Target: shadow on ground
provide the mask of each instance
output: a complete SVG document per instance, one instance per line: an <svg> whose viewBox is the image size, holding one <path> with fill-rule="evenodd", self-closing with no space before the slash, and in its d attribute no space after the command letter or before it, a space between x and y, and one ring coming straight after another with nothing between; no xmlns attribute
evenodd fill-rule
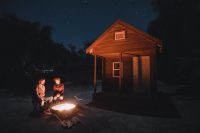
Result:
<svg viewBox="0 0 200 133"><path fill-rule="evenodd" d="M128 114L139 115L157 117L175 118L179 119L181 118L175 106L170 98L170 96L162 94L158 94L156 97L152 98L143 95L135 95L116 93L117 94L109 93L104 93L100 92L102 93L98 93L93 96L93 101L87 105L91 106L112 111L117 112Z"/></svg>

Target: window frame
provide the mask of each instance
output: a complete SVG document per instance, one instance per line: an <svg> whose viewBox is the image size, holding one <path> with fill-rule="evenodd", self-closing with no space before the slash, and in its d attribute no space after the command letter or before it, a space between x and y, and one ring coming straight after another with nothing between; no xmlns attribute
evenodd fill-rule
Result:
<svg viewBox="0 0 200 133"><path fill-rule="evenodd" d="M119 78L120 76L120 62L118 61L114 62L112 64L112 77L115 78ZM119 64L119 68L115 68L115 65L116 63ZM115 75L115 71L119 71L119 75Z"/></svg>
<svg viewBox="0 0 200 133"><path fill-rule="evenodd" d="M115 31L114 36L115 41L121 40L125 40L126 38L126 31L125 30L121 30L119 31ZM118 34L123 34L123 38L117 38L117 34L120 35Z"/></svg>

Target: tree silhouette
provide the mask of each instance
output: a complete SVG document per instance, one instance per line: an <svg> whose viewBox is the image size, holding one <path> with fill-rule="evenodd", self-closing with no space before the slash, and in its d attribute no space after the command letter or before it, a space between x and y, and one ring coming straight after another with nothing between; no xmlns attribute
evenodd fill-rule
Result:
<svg viewBox="0 0 200 133"><path fill-rule="evenodd" d="M166 44L167 49L165 50L168 50L174 54L178 53L177 56L196 56L196 49L200 48L198 44L198 43L200 39L198 35L200 31L200 10L199 6L200 2L199 0L192 0L189 2L186 0L153 0L153 3L154 9L158 14L158 18L152 22L149 26L149 32L154 35L162 39ZM191 49L189 51L188 49L188 45L190 45Z"/></svg>
<svg viewBox="0 0 200 133"><path fill-rule="evenodd" d="M198 59L200 56L199 49L200 51L200 44L199 46L200 39L199 34L200 36L200 7L199 9L200 1L198 0L189 0L191 1L185 0L153 0L152 4L154 8L154 11L158 13L158 17L153 21L149 25L149 30L148 28L149 33L163 40L164 47L164 51L162 57L161 55L159 67L160 69L159 74L160 72L160 77L168 80L172 79L173 80L182 82L186 83L187 82L196 81L198 76L193 73L197 73L198 69L197 69L200 65ZM194 82L191 83L194 84Z"/></svg>
<svg viewBox="0 0 200 133"><path fill-rule="evenodd" d="M2 87L10 89L17 92L20 91L30 90L26 88L31 88L38 78L45 75L41 74L41 70L46 69L54 69L54 75L47 75L46 77L50 79L53 76L57 75L62 77L64 82L66 80L71 80L72 82L76 82L76 84L88 82L90 78L88 72L91 68L87 66L93 64L85 58L87 58L84 49L78 49L72 44L69 45L68 48L64 47L62 43L58 43L52 40L52 27L48 25L42 27L39 22L32 22L21 20L10 14L0 14L0 32L1 36L0 43L0 58L1 62L0 69L0 80ZM84 78L83 76L87 77L88 78ZM77 76L79 75L84 75L82 76Z"/></svg>

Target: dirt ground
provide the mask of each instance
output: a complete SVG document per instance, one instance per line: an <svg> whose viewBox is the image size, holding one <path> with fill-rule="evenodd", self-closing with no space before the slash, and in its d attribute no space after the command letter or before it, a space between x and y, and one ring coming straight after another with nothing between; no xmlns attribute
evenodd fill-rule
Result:
<svg viewBox="0 0 200 133"><path fill-rule="evenodd" d="M167 118L147 116L137 115L131 115L120 113L110 111L92 107L89 107L89 109L79 111L82 115L80 118L82 123L76 125L69 129L63 129L60 124L57 120L53 120L49 117L35 118L30 117L29 115L32 109L31 97L27 96L23 97L16 96L12 96L12 94L7 94L3 91L1 91L0 104L1 108L0 113L0 129L1 133L45 133L60 133L64 132L73 133L200 133L200 96L191 97L177 96L172 96L171 98L175 105L178 112L179 112L180 118ZM71 88L65 91L65 97L70 97L77 96L83 99L83 103L88 103L91 101L92 91L91 89L80 89L83 87L79 86L80 87Z"/></svg>

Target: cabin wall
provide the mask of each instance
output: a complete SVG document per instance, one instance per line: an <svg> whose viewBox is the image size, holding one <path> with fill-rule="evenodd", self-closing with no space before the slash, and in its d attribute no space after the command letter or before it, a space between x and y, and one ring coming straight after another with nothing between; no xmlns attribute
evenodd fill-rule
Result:
<svg viewBox="0 0 200 133"><path fill-rule="evenodd" d="M105 69L104 67L104 72L103 87L103 91L117 90L118 88L118 86L119 78L115 78L111 75L113 74L112 72L112 68L113 62L115 62L119 61L119 58L117 57L107 57L104 59Z"/></svg>
<svg viewBox="0 0 200 133"><path fill-rule="evenodd" d="M123 57L123 72L122 85L122 89L125 91L132 91L132 80L133 82L132 74L132 70L133 72L132 67L132 57L131 55L127 55Z"/></svg>
<svg viewBox="0 0 200 133"><path fill-rule="evenodd" d="M121 21L117 21L102 34L86 51L86 52L90 54L99 56L99 57L103 58L102 69L102 82L103 91L118 90L123 89L123 91L146 92L150 92L154 93L156 90L156 67L157 69L156 60L156 50L159 45L160 47L160 41L149 35ZM122 77L113 77L113 62L120 62L121 58L120 58L122 54L123 71ZM125 31L125 38L120 40L115 40L115 33L119 31ZM134 65L134 59L137 62ZM136 83L135 81L136 78Z"/></svg>
<svg viewBox="0 0 200 133"><path fill-rule="evenodd" d="M155 93L156 89L156 65L157 67L156 60L156 56L155 49L152 49L150 53L146 54L142 53L139 54L141 55L126 54L122 54L123 69L122 84L122 91L126 91L138 93ZM113 62L119 62L120 58L119 54L114 56L110 56L104 57L104 67L103 71L104 75L103 80L103 91L107 91L111 90L120 91L119 84L119 78L113 77ZM136 88L134 85L134 75L133 71L134 67L133 60L134 57L138 57L138 81L139 79L138 84L139 86ZM146 57L144 56L148 56L149 57L149 61L145 60L142 60ZM149 66L145 67L146 64L149 64ZM148 79L148 81L145 81L145 79ZM149 67L150 68L148 70L147 68Z"/></svg>
<svg viewBox="0 0 200 133"><path fill-rule="evenodd" d="M119 62L119 56L115 56L111 57L108 57L104 58L104 71L103 86L103 90L107 91L112 90L120 90L119 85L119 78L115 77L113 77L113 62ZM122 83L122 87L123 91L131 91L132 85L132 56L130 56L124 55L126 56L122 56L123 67Z"/></svg>
<svg viewBox="0 0 200 133"><path fill-rule="evenodd" d="M155 47L155 45L153 41L148 39L145 37L123 25L119 24L117 24L113 26L111 30L107 31L106 36L105 34L104 38L97 42L96 41L97 45L93 48L93 53L98 55L104 53L118 53L122 51L134 50L148 50L153 48L151 47ZM118 31L122 31L120 30L125 30L126 34L126 39L122 40L115 40L115 32Z"/></svg>

